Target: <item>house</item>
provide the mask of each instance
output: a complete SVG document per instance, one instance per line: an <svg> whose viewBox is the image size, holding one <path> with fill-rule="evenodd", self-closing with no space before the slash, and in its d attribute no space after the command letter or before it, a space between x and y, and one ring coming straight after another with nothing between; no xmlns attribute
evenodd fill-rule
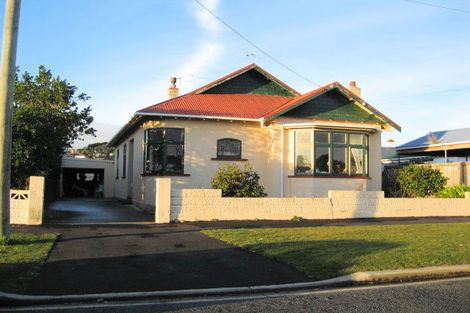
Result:
<svg viewBox="0 0 470 313"><path fill-rule="evenodd" d="M468 161L470 154L470 128L463 128L461 129L447 130L431 132L396 148L396 152L400 158L414 156L424 156L433 157L435 163L460 162L464 162Z"/></svg>
<svg viewBox="0 0 470 313"><path fill-rule="evenodd" d="M137 111L131 119L111 140L109 145L116 148L115 159L115 198L130 199L137 205L151 204L155 196L155 177L170 176L175 188L210 188L212 179L219 166L232 163L243 164L249 161L260 176L260 181L270 197L326 197L329 190L381 190L381 131L394 129L401 130L399 126L360 97L360 89L352 82L349 89L336 82L321 87L304 94L298 92L255 64L251 64L186 94L175 97L177 90L174 78L169 91L170 99Z"/></svg>

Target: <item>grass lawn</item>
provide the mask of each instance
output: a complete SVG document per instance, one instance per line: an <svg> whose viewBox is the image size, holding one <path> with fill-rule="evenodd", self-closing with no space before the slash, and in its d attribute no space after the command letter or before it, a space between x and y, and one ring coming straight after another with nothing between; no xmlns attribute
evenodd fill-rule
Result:
<svg viewBox="0 0 470 313"><path fill-rule="evenodd" d="M428 266L464 264L470 264L470 223L454 223L448 224L388 225L322 227L235 229L218 229L201 231L206 235L263 255L288 264L305 273L313 280L325 279L360 271L365 271L410 268L416 268Z"/></svg>
<svg viewBox="0 0 470 313"><path fill-rule="evenodd" d="M41 235L31 234L15 233L10 236L7 243L3 242L0 243L0 291L20 293L24 291L32 280L38 273L50 250L58 234L39 234Z"/></svg>

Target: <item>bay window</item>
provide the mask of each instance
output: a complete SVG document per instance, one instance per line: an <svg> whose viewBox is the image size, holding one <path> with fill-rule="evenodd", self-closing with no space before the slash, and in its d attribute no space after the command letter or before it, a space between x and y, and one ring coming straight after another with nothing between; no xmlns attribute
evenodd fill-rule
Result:
<svg viewBox="0 0 470 313"><path fill-rule="evenodd" d="M361 133L333 132L334 131L314 131L310 129L308 130L295 130L294 139L294 159L295 175L299 176L304 175L327 176L368 176L368 135Z"/></svg>

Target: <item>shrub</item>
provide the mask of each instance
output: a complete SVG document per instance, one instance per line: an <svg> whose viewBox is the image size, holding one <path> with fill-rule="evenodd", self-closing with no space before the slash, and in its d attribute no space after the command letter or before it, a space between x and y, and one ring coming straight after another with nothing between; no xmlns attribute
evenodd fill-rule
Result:
<svg viewBox="0 0 470 313"><path fill-rule="evenodd" d="M410 165L401 169L397 178L397 180L404 197L426 197L435 195L444 188L447 180L438 169L434 169L429 166L414 165Z"/></svg>
<svg viewBox="0 0 470 313"><path fill-rule="evenodd" d="M259 183L259 176L250 164L246 164L242 171L236 164L229 165L221 166L217 171L211 183L212 187L215 189L222 189L222 197L265 197L264 188Z"/></svg>
<svg viewBox="0 0 470 313"><path fill-rule="evenodd" d="M438 198L465 198L465 192L470 192L470 186L468 185L458 185L460 186L455 186L447 187L441 190L437 195Z"/></svg>

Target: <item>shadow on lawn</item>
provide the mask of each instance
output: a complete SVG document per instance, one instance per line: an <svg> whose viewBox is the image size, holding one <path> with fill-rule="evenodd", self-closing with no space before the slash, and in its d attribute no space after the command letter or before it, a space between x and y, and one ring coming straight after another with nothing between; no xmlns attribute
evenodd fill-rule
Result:
<svg viewBox="0 0 470 313"><path fill-rule="evenodd" d="M270 257L276 260L287 264L306 274L313 280L321 280L346 275L352 273L348 270L357 263L359 258L366 258L380 252L398 247L402 244L377 241L353 240L319 240L317 241L304 241L284 242L264 244L258 244L246 246L244 248Z"/></svg>

